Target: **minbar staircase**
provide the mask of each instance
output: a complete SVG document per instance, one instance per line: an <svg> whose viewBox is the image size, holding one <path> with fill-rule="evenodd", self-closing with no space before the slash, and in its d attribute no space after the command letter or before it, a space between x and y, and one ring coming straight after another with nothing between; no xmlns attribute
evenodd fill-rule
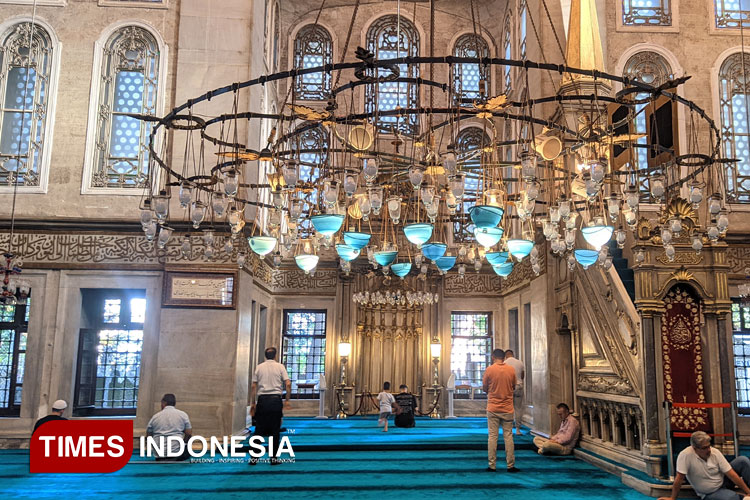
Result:
<svg viewBox="0 0 750 500"><path fill-rule="evenodd" d="M609 243L609 252L613 259L613 265L623 284L632 302L635 300L635 286L634 271L629 267L628 260L623 257L622 249L618 248L616 241L612 240Z"/></svg>

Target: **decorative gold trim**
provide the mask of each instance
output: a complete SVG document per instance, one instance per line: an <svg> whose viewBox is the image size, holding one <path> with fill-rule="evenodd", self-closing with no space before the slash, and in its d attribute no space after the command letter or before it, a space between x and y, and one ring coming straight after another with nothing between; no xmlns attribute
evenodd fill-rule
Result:
<svg viewBox="0 0 750 500"><path fill-rule="evenodd" d="M683 267L682 267L677 271L676 271L670 275L670 278L679 281L689 281L694 279L694 275Z"/></svg>

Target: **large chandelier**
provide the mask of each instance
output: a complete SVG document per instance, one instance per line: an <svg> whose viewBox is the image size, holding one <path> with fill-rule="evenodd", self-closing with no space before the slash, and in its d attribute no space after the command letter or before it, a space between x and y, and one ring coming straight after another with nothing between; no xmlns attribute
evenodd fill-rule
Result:
<svg viewBox="0 0 750 500"><path fill-rule="evenodd" d="M727 232L728 220L721 171L720 132L702 109L676 92L685 78L656 87L634 79L556 64L487 57L403 56L381 61L360 47L352 61L313 68L296 68L215 89L176 107L154 125L149 145L153 165L141 216L146 236L163 248L171 237L175 212L193 226L191 232L208 234L206 256L228 251L242 267L249 251L271 259L275 266L292 261L306 273L313 272L320 261L338 259L343 272L366 269L351 263L365 260L386 275L427 275L431 267L443 274L456 268L462 276L468 266L479 271L486 262L500 276L508 277L517 262L529 257L533 271L540 273L539 246L544 243L571 268L613 264L607 248L613 239L621 249L639 222L642 202L659 208L652 219L668 260L675 258L674 239L685 236L697 252ZM489 95L489 82L480 79L475 97L468 99L449 81L433 79L432 74L447 74L457 65L479 65L489 74L516 67L522 81L536 81L546 72L562 75L563 86L553 95ZM302 75L336 75L336 83L343 73L352 82L332 89L326 105L314 108L297 102L291 90L278 114L255 108L240 110L241 95L256 86L284 83L289 90ZM679 154L649 135L634 133L636 119L666 101L687 115L688 137L701 137ZM428 99L429 106L378 108L378 97L384 85L411 86ZM165 130L189 146L182 165L171 165L154 146ZM260 150L250 148L238 138L247 121L273 129ZM461 150L457 138L467 122L484 132L477 147ZM409 303L408 293L357 296L361 303ZM375 109L367 109L354 94L365 88L374 95ZM431 78L404 77L403 68L429 68ZM640 165L635 157L640 147L659 160ZM326 139L322 148L305 144L311 133ZM214 230L228 234L224 248L215 247ZM229 110L215 105L221 95L231 96ZM624 88L612 97L609 90L616 82ZM555 107L554 120L540 114ZM182 209L173 209L175 194Z"/></svg>

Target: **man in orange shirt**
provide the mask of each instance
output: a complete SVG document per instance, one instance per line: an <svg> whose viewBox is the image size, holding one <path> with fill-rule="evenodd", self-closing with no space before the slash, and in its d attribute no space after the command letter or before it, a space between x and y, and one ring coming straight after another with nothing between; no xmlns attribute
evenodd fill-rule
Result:
<svg viewBox="0 0 750 500"><path fill-rule="evenodd" d="M483 389L487 396L488 446L488 459L489 463L487 471L495 473L497 444L499 427L502 424L506 456L507 471L515 473L520 471L515 467L514 444L512 432L514 417L513 396L516 383L515 369L511 366L504 363L505 351L501 349L495 349L492 354L493 364L486 369L483 378Z"/></svg>

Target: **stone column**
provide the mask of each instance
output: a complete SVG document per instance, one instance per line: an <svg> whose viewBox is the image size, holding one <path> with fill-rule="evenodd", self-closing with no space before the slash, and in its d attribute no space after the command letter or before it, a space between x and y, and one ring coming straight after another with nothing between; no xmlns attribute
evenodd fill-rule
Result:
<svg viewBox="0 0 750 500"><path fill-rule="evenodd" d="M648 443L657 444L661 442L660 430L660 417L657 382L663 379L657 373L656 347L655 343L660 333L656 331L655 310L642 309L642 334L644 382L644 402L646 434L645 438Z"/></svg>
<svg viewBox="0 0 750 500"><path fill-rule="evenodd" d="M726 314L706 314L707 321L715 321L717 330L719 365L719 369L721 385L721 402L727 403L736 400L735 383L733 379L733 359L731 355L732 347L731 333L728 333L727 328ZM731 411L727 410L723 410L722 417L724 428L723 432L728 433L732 428L732 420Z"/></svg>

